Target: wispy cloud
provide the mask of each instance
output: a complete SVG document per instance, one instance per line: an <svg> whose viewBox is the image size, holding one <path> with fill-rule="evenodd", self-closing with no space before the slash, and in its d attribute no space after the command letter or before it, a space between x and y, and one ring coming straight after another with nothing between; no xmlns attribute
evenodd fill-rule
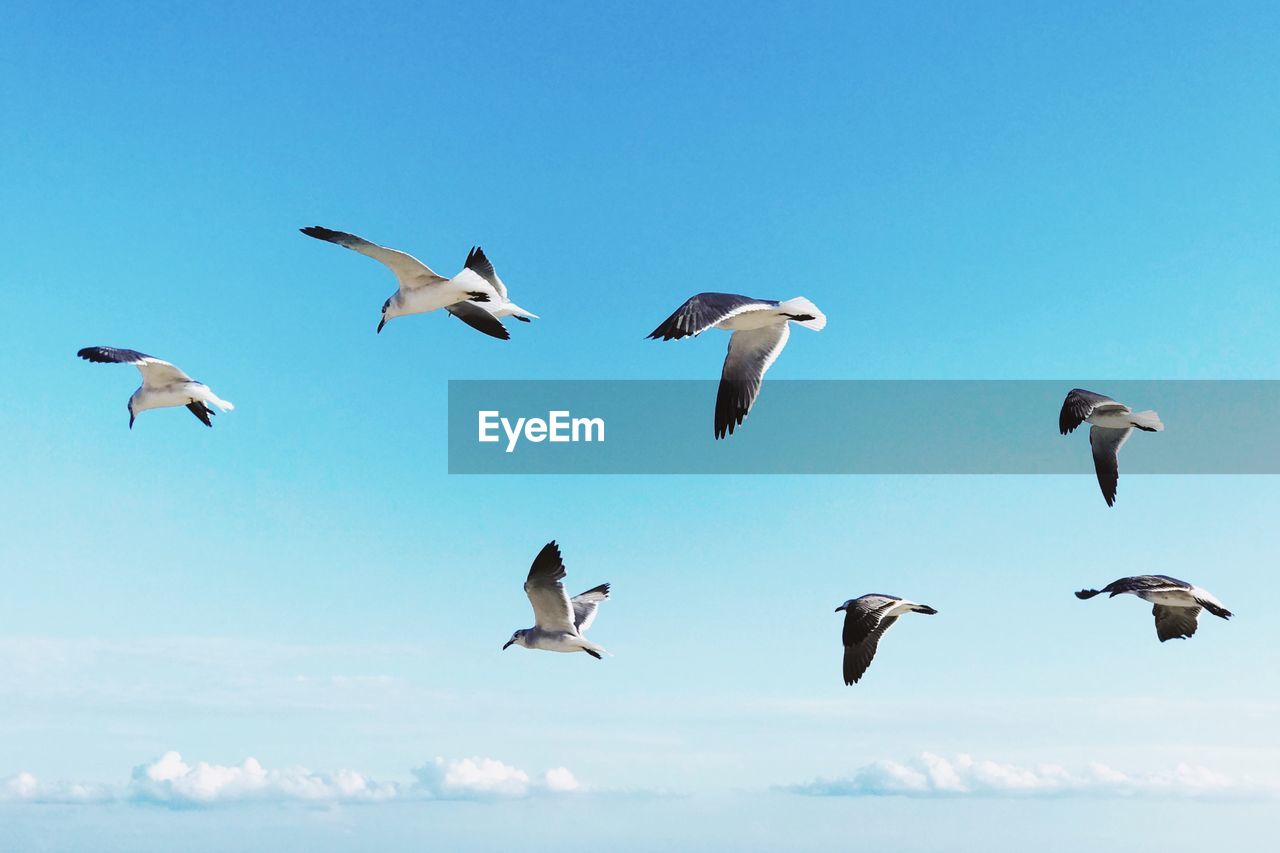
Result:
<svg viewBox="0 0 1280 853"><path fill-rule="evenodd" d="M1132 797L1247 798L1275 796L1278 788L1247 779L1240 779L1202 767L1180 764L1165 773L1127 773L1096 762L1072 769L1052 762L1026 766L977 759L963 754L950 759L926 752L910 763L883 760L860 766L850 776L832 779L819 778L806 783L780 787L783 791L810 796L897 796L927 798L966 797L1073 797L1128 798Z"/></svg>
<svg viewBox="0 0 1280 853"><path fill-rule="evenodd" d="M181 809L250 802L270 802L316 804L369 803L412 800L488 800L563 795L585 790L569 769L559 766L537 776L494 759L479 757L456 759L437 758L412 772L414 782L379 781L352 770L317 772L302 768L268 769L251 756L238 765L188 764L178 752L169 752L153 761L135 767L127 783L115 785L65 782L43 783L27 771L0 781L0 802L46 804L129 802L157 804Z"/></svg>

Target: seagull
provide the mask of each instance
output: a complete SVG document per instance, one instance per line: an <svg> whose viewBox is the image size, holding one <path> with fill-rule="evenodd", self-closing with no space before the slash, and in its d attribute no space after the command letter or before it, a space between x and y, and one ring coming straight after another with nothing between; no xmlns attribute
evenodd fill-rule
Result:
<svg viewBox="0 0 1280 853"><path fill-rule="evenodd" d="M835 609L835 613L844 610L846 614L842 637L844 647L843 670L845 685L852 685L860 680L874 658L881 637L904 612L914 612L933 615L938 612L932 607L907 600L897 596L878 594L868 594L847 601Z"/></svg>
<svg viewBox="0 0 1280 853"><path fill-rule="evenodd" d="M1097 478L1107 505L1114 506L1118 480L1118 453L1135 427L1146 432L1160 432L1165 428L1155 411L1134 412L1127 406L1103 395L1077 388L1069 392L1060 411L1059 422L1061 435L1069 434L1087 420L1091 425L1090 439Z"/></svg>
<svg viewBox="0 0 1280 853"><path fill-rule="evenodd" d="M582 651L597 659L608 653L604 648L587 640L583 634L594 621L600 603L609 598L610 584L601 584L570 599L561 581L566 575L558 544L554 540L542 548L532 564L524 588L534 610L535 627L517 630L503 646L503 651L514 644L527 648L569 653Z"/></svg>
<svg viewBox="0 0 1280 853"><path fill-rule="evenodd" d="M388 321L396 317L430 312L442 308L484 334L504 340L511 337L498 318L510 316L525 323L539 317L509 301L506 287L481 248L473 246L464 263L464 268L451 279L441 276L407 253L378 245L355 235L317 226L300 228L307 236L337 244L375 259L390 268L399 282L399 290L384 302L377 332L381 332Z"/></svg>
<svg viewBox="0 0 1280 853"><path fill-rule="evenodd" d="M1198 616L1202 608L1223 619L1228 619L1233 615L1209 592L1184 581L1163 575L1142 575L1118 579L1099 590L1089 589L1076 592L1076 597L1084 601L1107 591L1111 597L1124 593L1129 593L1153 604L1152 611L1159 640L1163 642L1173 638L1189 638L1196 632Z"/></svg>
<svg viewBox="0 0 1280 853"><path fill-rule="evenodd" d="M114 363L131 364L137 367L142 375L143 382L130 398L128 404L130 430L138 413L153 408L184 406L207 426L212 426L211 416L216 414L208 404L212 403L224 412L234 410L233 404L220 398L205 384L193 379L173 364L133 350L97 346L80 349L77 356L93 363Z"/></svg>
<svg viewBox="0 0 1280 853"><path fill-rule="evenodd" d="M649 339L673 340L698 335L710 327L732 331L717 396L714 422L715 438L720 439L732 434L736 426L741 425L758 395L763 377L788 342L791 321L818 332L826 326L826 316L810 301L802 296L784 301L755 299L739 295L707 292L695 295L689 299L649 335Z"/></svg>

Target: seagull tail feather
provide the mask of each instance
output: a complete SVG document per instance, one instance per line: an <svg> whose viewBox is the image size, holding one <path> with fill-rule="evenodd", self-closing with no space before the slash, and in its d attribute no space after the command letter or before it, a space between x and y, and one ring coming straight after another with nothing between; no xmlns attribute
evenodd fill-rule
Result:
<svg viewBox="0 0 1280 853"><path fill-rule="evenodd" d="M821 331L826 326L826 317L811 301L803 297L796 297L779 303L777 310L798 324L814 331Z"/></svg>
<svg viewBox="0 0 1280 853"><path fill-rule="evenodd" d="M1152 410L1132 413L1132 422L1134 426L1141 430L1154 432L1163 431L1164 426L1156 412Z"/></svg>

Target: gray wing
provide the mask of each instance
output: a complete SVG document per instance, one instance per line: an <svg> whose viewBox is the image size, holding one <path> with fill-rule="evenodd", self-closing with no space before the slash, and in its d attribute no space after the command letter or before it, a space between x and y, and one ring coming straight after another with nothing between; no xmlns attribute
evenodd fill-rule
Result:
<svg viewBox="0 0 1280 853"><path fill-rule="evenodd" d="M471 249L464 264L464 268L472 271L487 281L497 292L503 301L507 301L508 297L507 288L497 274L493 266L481 248L477 246Z"/></svg>
<svg viewBox="0 0 1280 853"><path fill-rule="evenodd" d="M754 299L740 295L708 292L698 294L690 298L647 336L651 339L671 340L697 335L725 319L750 310L764 310L778 307L779 302L772 300Z"/></svg>
<svg viewBox="0 0 1280 853"><path fill-rule="evenodd" d="M717 440L733 433L735 427L741 424L749 412L759 392L764 374L784 348L789 338L790 324L784 318L782 322L757 329L736 331L732 334L717 395L714 424Z"/></svg>
<svg viewBox="0 0 1280 853"><path fill-rule="evenodd" d="M863 596L854 600L847 606L842 635L842 641L845 646L857 645L869 637L887 610L897 604L900 599L890 596L872 594Z"/></svg>
<svg viewBox="0 0 1280 853"><path fill-rule="evenodd" d="M553 540L541 550L532 564L524 588L534 610L536 627L542 630L575 632L573 607L561 581L566 573L557 543Z"/></svg>
<svg viewBox="0 0 1280 853"><path fill-rule="evenodd" d="M318 226L300 228L301 232L311 237L336 244L370 257L389 267L396 277L401 289L409 290L431 284L449 281L446 277L440 276L420 261L406 253L376 244L350 233L337 231Z"/></svg>
<svg viewBox="0 0 1280 853"><path fill-rule="evenodd" d="M144 387L162 387L176 383L194 381L189 375L169 362L129 349L96 346L83 348L77 352L78 357L94 363L112 363L131 364L138 368L142 375Z"/></svg>
<svg viewBox="0 0 1280 853"><path fill-rule="evenodd" d="M845 684L850 685L857 683L864 674L875 656L881 636L897 621L898 616L889 616L876 621L867 636L858 643L851 645L846 642L843 661L843 672Z"/></svg>
<svg viewBox="0 0 1280 853"><path fill-rule="evenodd" d="M1104 409L1128 410L1128 407L1108 397L1082 389L1073 389L1067 394L1060 412L1059 425L1061 434L1066 435L1078 428L1095 410Z"/></svg>
<svg viewBox="0 0 1280 853"><path fill-rule="evenodd" d="M1193 587L1187 582L1164 575L1144 575L1123 578L1119 579L1104 587L1104 591L1111 593L1113 596L1122 593L1134 593L1146 591L1169 590L1189 590Z"/></svg>
<svg viewBox="0 0 1280 853"><path fill-rule="evenodd" d="M1189 638L1197 631L1197 618L1201 610L1201 607L1173 607L1155 604L1152 610L1158 637L1161 643L1173 638Z"/></svg>
<svg viewBox="0 0 1280 853"><path fill-rule="evenodd" d="M608 599L610 591L610 584L605 583L584 592L572 598L571 603L574 613L575 626L580 634L585 632L595 620L600 603Z"/></svg>
<svg viewBox="0 0 1280 853"><path fill-rule="evenodd" d="M1097 478L1108 507L1114 505L1118 482L1118 452L1132 432L1132 428L1106 428L1093 425L1090 430L1090 440Z"/></svg>
<svg viewBox="0 0 1280 853"><path fill-rule="evenodd" d="M465 300L445 307L447 311L473 328L487 335L503 340L508 340L511 336L505 327L498 318L479 305Z"/></svg>

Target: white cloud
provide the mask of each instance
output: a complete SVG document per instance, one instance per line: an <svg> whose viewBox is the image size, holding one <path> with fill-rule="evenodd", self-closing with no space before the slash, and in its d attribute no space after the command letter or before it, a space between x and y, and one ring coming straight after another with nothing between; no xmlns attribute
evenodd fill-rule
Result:
<svg viewBox="0 0 1280 853"><path fill-rule="evenodd" d="M569 769L557 766L536 779L525 771L491 758L476 757L452 760L439 758L413 771L414 782L378 781L350 769L319 773L304 768L268 769L251 756L238 765L218 765L205 762L187 763L179 753L171 751L150 762L134 767L128 783L116 785L65 783L44 784L28 771L0 780L0 803L88 803L121 802L150 803L185 808L252 802L281 802L323 805L433 799L456 800L511 799L539 795L560 795L583 790Z"/></svg>
<svg viewBox="0 0 1280 853"><path fill-rule="evenodd" d="M440 799L476 799L525 797L537 793L563 794L582 790L579 782L567 768L559 767L547 771L540 780L532 780L526 772L492 759L478 757L458 760L436 759L431 763L413 771L420 788L432 797Z"/></svg>
<svg viewBox="0 0 1280 853"><path fill-rule="evenodd" d="M951 760L926 751L910 764L887 760L877 761L858 768L851 776L835 779L818 779L799 785L785 786L781 790L813 796L998 797L1047 797L1070 796L1105 797L1192 797L1227 798L1275 796L1277 788L1245 779L1239 779L1202 767L1180 764L1171 771L1155 773L1127 773L1096 762L1074 769L1051 763L1023 766L976 759L962 753Z"/></svg>
<svg viewBox="0 0 1280 853"><path fill-rule="evenodd" d="M341 770L331 773L317 773L301 768L268 771L252 756L237 766L212 765L204 762L189 766L177 752L170 751L155 761L135 767L127 791L128 799L178 805L194 805L259 800L313 802L371 802L396 798L401 792L395 783L376 782L355 771Z"/></svg>

